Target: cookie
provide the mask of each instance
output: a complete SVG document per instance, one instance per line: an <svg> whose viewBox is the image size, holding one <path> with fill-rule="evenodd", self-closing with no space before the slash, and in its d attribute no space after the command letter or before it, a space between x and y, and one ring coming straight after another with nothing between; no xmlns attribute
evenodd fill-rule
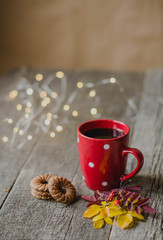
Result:
<svg viewBox="0 0 163 240"><path fill-rule="evenodd" d="M39 191L48 192L48 185L47 185L49 180L52 175L50 174L44 174L40 176L38 176L36 177L31 180L30 184L31 188L36 190Z"/></svg>
<svg viewBox="0 0 163 240"><path fill-rule="evenodd" d="M31 192L32 196L38 199L41 199L45 200L52 199L52 197L48 192L46 193L50 195L45 195L46 192L42 192L38 193L39 192L31 188Z"/></svg>
<svg viewBox="0 0 163 240"><path fill-rule="evenodd" d="M51 176L49 179L48 184L48 188L51 195L56 201L61 203L66 204L70 203L74 201L76 196L76 191L74 187L70 181L65 178L56 176Z"/></svg>

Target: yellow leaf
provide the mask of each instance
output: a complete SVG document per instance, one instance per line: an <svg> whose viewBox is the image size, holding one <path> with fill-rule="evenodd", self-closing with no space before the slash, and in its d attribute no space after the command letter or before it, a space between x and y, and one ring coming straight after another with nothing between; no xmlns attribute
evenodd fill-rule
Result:
<svg viewBox="0 0 163 240"><path fill-rule="evenodd" d="M97 205L93 205L95 206L93 208L92 206L84 212L83 217L87 218L91 218L98 214L100 211L101 207Z"/></svg>
<svg viewBox="0 0 163 240"><path fill-rule="evenodd" d="M106 205L106 201L102 201L101 203L104 207Z"/></svg>
<svg viewBox="0 0 163 240"><path fill-rule="evenodd" d="M118 225L121 229L126 229L130 227L130 225L133 221L133 217L128 213L127 214L121 215L117 217L117 221Z"/></svg>
<svg viewBox="0 0 163 240"><path fill-rule="evenodd" d="M93 218L93 219L91 220L96 221L103 218L104 217L99 214Z"/></svg>
<svg viewBox="0 0 163 240"><path fill-rule="evenodd" d="M104 220L102 219L100 219L94 222L94 228L96 229L101 228L104 224Z"/></svg>
<svg viewBox="0 0 163 240"><path fill-rule="evenodd" d="M109 207L108 206L103 208L102 208L100 212L100 214L104 219L104 217L108 217L109 215Z"/></svg>
<svg viewBox="0 0 163 240"><path fill-rule="evenodd" d="M112 217L124 214L125 214L128 212L124 209L119 208L121 209L116 208L118 209L112 208L110 208L109 211L108 217Z"/></svg>
<svg viewBox="0 0 163 240"><path fill-rule="evenodd" d="M107 217L105 218L104 219L107 224L113 225L113 222L111 218L110 217Z"/></svg>
<svg viewBox="0 0 163 240"><path fill-rule="evenodd" d="M144 216L141 214L137 214L135 210L131 210L133 211L129 211L129 212L132 216L137 218L141 220L145 220Z"/></svg>

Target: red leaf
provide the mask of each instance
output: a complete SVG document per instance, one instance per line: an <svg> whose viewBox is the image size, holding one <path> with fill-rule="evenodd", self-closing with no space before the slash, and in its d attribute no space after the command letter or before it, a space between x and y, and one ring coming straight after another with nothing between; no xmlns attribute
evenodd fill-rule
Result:
<svg viewBox="0 0 163 240"><path fill-rule="evenodd" d="M133 202L137 200L141 195L142 194L137 193L139 194L136 194L132 197L131 202Z"/></svg>
<svg viewBox="0 0 163 240"><path fill-rule="evenodd" d="M133 207L133 203L131 202L129 202L128 206L128 210L131 211L132 211Z"/></svg>
<svg viewBox="0 0 163 240"><path fill-rule="evenodd" d="M142 206L143 211L149 213L156 213L156 210L151 207L152 206L146 205L144 206Z"/></svg>
<svg viewBox="0 0 163 240"><path fill-rule="evenodd" d="M102 206L101 202L99 201L96 201L88 203L86 207L88 208L89 207L92 205L96 204L97 205Z"/></svg>
<svg viewBox="0 0 163 240"><path fill-rule="evenodd" d="M145 205L149 202L150 198L146 198L141 200L137 203L137 206L141 206Z"/></svg>
<svg viewBox="0 0 163 240"><path fill-rule="evenodd" d="M96 191L99 196L102 197L104 195L99 191L98 190Z"/></svg>
<svg viewBox="0 0 163 240"><path fill-rule="evenodd" d="M125 188L126 190L137 191L141 190L141 188L134 186L133 187L129 187Z"/></svg>
<svg viewBox="0 0 163 240"><path fill-rule="evenodd" d="M139 214L140 214L140 206L136 206L135 209L136 213Z"/></svg>
<svg viewBox="0 0 163 240"><path fill-rule="evenodd" d="M85 195L81 197L83 199L87 201L93 202L91 201L96 201L96 198L91 196Z"/></svg>

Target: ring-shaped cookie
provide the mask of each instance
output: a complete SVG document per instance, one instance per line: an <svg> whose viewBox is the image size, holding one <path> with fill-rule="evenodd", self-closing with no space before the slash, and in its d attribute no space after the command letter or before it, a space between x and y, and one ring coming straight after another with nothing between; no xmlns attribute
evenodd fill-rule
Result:
<svg viewBox="0 0 163 240"><path fill-rule="evenodd" d="M50 195L44 195L45 192L39 193L38 192L38 191L31 188L31 195L36 198L39 199L47 200L52 199L52 196Z"/></svg>
<svg viewBox="0 0 163 240"><path fill-rule="evenodd" d="M48 192L49 191L48 188L48 182L50 178L52 175L50 174L44 174L40 176L38 176L36 177L31 180L30 184L31 188L32 188L38 191Z"/></svg>
<svg viewBox="0 0 163 240"><path fill-rule="evenodd" d="M70 181L65 178L64 178L60 176L51 176L51 177L48 182L48 188L51 195L56 201L64 204L68 204L74 201L76 196L76 191L74 187Z"/></svg>

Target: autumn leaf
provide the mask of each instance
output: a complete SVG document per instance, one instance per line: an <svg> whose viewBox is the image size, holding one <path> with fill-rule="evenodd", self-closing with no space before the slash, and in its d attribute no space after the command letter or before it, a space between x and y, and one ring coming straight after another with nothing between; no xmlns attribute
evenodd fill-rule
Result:
<svg viewBox="0 0 163 240"><path fill-rule="evenodd" d="M96 215L92 220L95 221L100 220L98 219L103 219L103 215L102 217L101 214Z"/></svg>
<svg viewBox="0 0 163 240"><path fill-rule="evenodd" d="M94 222L94 228L97 229L101 228L104 224L104 220L102 219L100 219Z"/></svg>
<svg viewBox="0 0 163 240"><path fill-rule="evenodd" d="M124 214L117 217L117 221L118 225L121 229L126 229L130 227L130 225L133 221L133 217L128 213L126 214Z"/></svg>
<svg viewBox="0 0 163 240"><path fill-rule="evenodd" d="M108 217L112 217L124 214L128 213L127 212L125 209L121 208L120 209L110 208L109 211Z"/></svg>
<svg viewBox="0 0 163 240"><path fill-rule="evenodd" d="M87 218L91 218L98 214L100 212L101 208L100 206L96 205L92 205L91 207L84 212L83 217Z"/></svg>
<svg viewBox="0 0 163 240"><path fill-rule="evenodd" d="M83 195L85 196L80 197L83 199L87 201L94 202L92 201L96 201L96 198L91 196Z"/></svg>
<svg viewBox="0 0 163 240"><path fill-rule="evenodd" d="M105 222L110 225L113 225L113 221L112 218L108 217L104 218Z"/></svg>
<svg viewBox="0 0 163 240"><path fill-rule="evenodd" d="M143 211L149 213L156 213L156 210L151 207L152 206L146 205L144 206L142 206Z"/></svg>
<svg viewBox="0 0 163 240"><path fill-rule="evenodd" d="M109 215L109 211L110 211L108 206L107 206L103 208L102 208L100 212L101 216L103 216L103 218L110 216Z"/></svg>
<svg viewBox="0 0 163 240"><path fill-rule="evenodd" d="M137 218L141 220L145 220L144 216L141 214L137 214L135 210L131 210L133 211L129 211L129 214L133 215L132 216Z"/></svg>

